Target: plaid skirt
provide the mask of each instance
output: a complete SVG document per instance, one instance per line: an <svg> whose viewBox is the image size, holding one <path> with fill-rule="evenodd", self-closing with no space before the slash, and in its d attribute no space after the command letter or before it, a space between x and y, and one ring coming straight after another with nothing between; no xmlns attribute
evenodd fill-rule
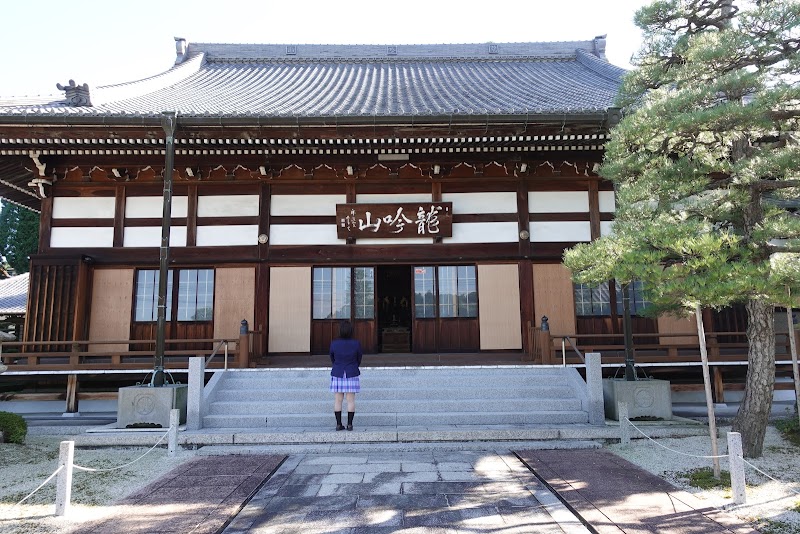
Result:
<svg viewBox="0 0 800 534"><path fill-rule="evenodd" d="M351 377L346 376L342 378L331 376L330 385L330 392L339 393L356 393L360 392L360 383L359 376Z"/></svg>

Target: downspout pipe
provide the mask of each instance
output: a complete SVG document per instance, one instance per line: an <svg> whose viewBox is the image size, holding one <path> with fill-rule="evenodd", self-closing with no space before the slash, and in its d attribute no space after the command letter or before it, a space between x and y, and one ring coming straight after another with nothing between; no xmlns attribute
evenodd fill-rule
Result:
<svg viewBox="0 0 800 534"><path fill-rule="evenodd" d="M154 359L154 369L151 383L152 387L162 387L165 383L164 365L167 289L168 284L169 252L169 247L171 223L172 179L174 164L174 151L175 133L177 125L177 112L163 112L161 125L166 135L165 145L166 157L163 184L163 198L162 229L160 251L157 315L156 349Z"/></svg>

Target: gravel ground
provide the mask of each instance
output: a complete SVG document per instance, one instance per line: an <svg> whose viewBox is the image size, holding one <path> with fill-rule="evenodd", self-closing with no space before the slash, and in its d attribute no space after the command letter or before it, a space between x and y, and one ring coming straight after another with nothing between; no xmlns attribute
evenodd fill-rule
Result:
<svg viewBox="0 0 800 534"><path fill-rule="evenodd" d="M745 463L746 496L747 502L743 505L734 505L730 488L699 489L688 485L688 471L699 468L712 468L713 459L695 457L712 455L709 435L671 439L658 439L656 443L646 439L635 439L629 447L615 444L606 447L616 454L706 501L709 505L726 510L766 534L800 534L800 448L784 440L774 426L769 426L765 437L764 454L759 459L745 459L768 476L762 474ZM718 441L719 455L727 454L727 433L731 427L718 426L718 432L721 437ZM720 462L721 471L729 470L727 459L723 458ZM667 450L662 447L668 447L683 454ZM646 434L646 426L641 429Z"/></svg>
<svg viewBox="0 0 800 534"><path fill-rule="evenodd" d="M156 448L139 461L121 469L105 472L74 471L71 512L65 517L54 517L55 487L53 480L21 505L14 505L41 484L57 467L59 444L69 436L29 436L25 445L0 444L0 534L66 534L79 525L111 513L114 501L134 492L168 471L193 457L194 451L180 450L171 458L164 448ZM658 440L659 444L684 453L680 454L669 451L648 440L637 439L629 446L609 445L608 449L634 463L707 501L709 505L725 509L768 534L800 534L800 448L785 441L774 428L770 427L766 437L764 455L751 463L778 481L773 481L747 466L747 505L733 506L729 489L700 490L687 485L687 472L693 468L711 467L712 460L685 455L710 455L711 445L708 436ZM142 456L148 448L123 448L75 449L75 464L87 467L107 469L127 464ZM720 426L719 454L726 454L725 434L730 428ZM722 459L722 469L727 471L727 462Z"/></svg>

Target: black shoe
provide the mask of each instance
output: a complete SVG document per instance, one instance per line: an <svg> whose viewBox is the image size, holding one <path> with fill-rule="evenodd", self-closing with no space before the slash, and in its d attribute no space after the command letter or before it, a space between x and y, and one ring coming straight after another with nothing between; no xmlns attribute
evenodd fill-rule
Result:
<svg viewBox="0 0 800 534"><path fill-rule="evenodd" d="M339 431L344 430L345 427L343 425L339 424L337 424L336 429L336 431ZM352 429L351 427L350 429Z"/></svg>
<svg viewBox="0 0 800 534"><path fill-rule="evenodd" d="M352 431L353 430L353 426L352 424L348 424L346 427L346 428L348 431Z"/></svg>

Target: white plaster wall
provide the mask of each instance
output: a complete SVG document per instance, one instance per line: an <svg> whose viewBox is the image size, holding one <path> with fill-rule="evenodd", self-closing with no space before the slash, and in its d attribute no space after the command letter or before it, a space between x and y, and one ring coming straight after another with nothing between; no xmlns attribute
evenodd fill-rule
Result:
<svg viewBox="0 0 800 534"><path fill-rule="evenodd" d="M212 195L210 196L199 196L197 212L198 217L221 217L244 216L259 216L259 195Z"/></svg>
<svg viewBox="0 0 800 534"><path fill-rule="evenodd" d="M615 212L615 193L612 191L599 191L598 195L599 197L599 211L611 213Z"/></svg>
<svg viewBox="0 0 800 534"><path fill-rule="evenodd" d="M324 216L331 215L336 216L336 203L342 204L346 203L346 195L272 195L270 213L271 216L313 215L320 215Z"/></svg>
<svg viewBox="0 0 800 534"><path fill-rule="evenodd" d="M258 225L208 225L208 226L197 226L197 246L225 246L248 245L258 245Z"/></svg>
<svg viewBox="0 0 800 534"><path fill-rule="evenodd" d="M531 191L529 194L529 213L562 213L585 212L589 212L589 197L587 191L562 191L548 192Z"/></svg>
<svg viewBox="0 0 800 534"><path fill-rule="evenodd" d="M518 241L518 226L516 222L486 222L482 223L453 223L453 236L443 238L443 243L483 243L514 242Z"/></svg>
<svg viewBox="0 0 800 534"><path fill-rule="evenodd" d="M517 213L517 198L515 192L482 192L480 193L446 193L442 195L442 202L453 202L453 214L459 214L511 213Z"/></svg>
<svg viewBox="0 0 800 534"><path fill-rule="evenodd" d="M161 243L161 227L125 227L123 237L123 247L160 247ZM187 228L184 226L170 226L170 246L177 247L185 247L187 240Z"/></svg>
<svg viewBox="0 0 800 534"><path fill-rule="evenodd" d="M357 203L415 203L417 202L428 203L432 202L432 196L430 193L426 194L420 193L416 194L410 193L408 194L361 194L357 195Z"/></svg>
<svg viewBox="0 0 800 534"><path fill-rule="evenodd" d="M281 225L278 224L270 226L270 233L269 244L274 245L339 245L347 243L344 239L338 239L336 225Z"/></svg>
<svg viewBox="0 0 800 534"><path fill-rule="evenodd" d="M54 248L107 248L113 246L113 239L114 231L113 227L55 227L51 229L50 242L50 246Z"/></svg>
<svg viewBox="0 0 800 534"><path fill-rule="evenodd" d="M97 218L113 219L115 215L115 197L55 197L53 200L53 206L52 219L65 219L78 218L83 219L90 218L99 219Z"/></svg>
<svg viewBox="0 0 800 534"><path fill-rule="evenodd" d="M125 201L125 218L161 218L163 210L163 197L146 196L148 197L127 197ZM188 217L188 196L173 196L171 206L171 217Z"/></svg>
<svg viewBox="0 0 800 534"><path fill-rule="evenodd" d="M591 240L591 231L590 222L586 221L545 221L541 222L530 222L531 242L587 242Z"/></svg>
<svg viewBox="0 0 800 534"><path fill-rule="evenodd" d="M600 232L601 236L611 235L613 233L612 228L613 221L601 221L600 224Z"/></svg>

